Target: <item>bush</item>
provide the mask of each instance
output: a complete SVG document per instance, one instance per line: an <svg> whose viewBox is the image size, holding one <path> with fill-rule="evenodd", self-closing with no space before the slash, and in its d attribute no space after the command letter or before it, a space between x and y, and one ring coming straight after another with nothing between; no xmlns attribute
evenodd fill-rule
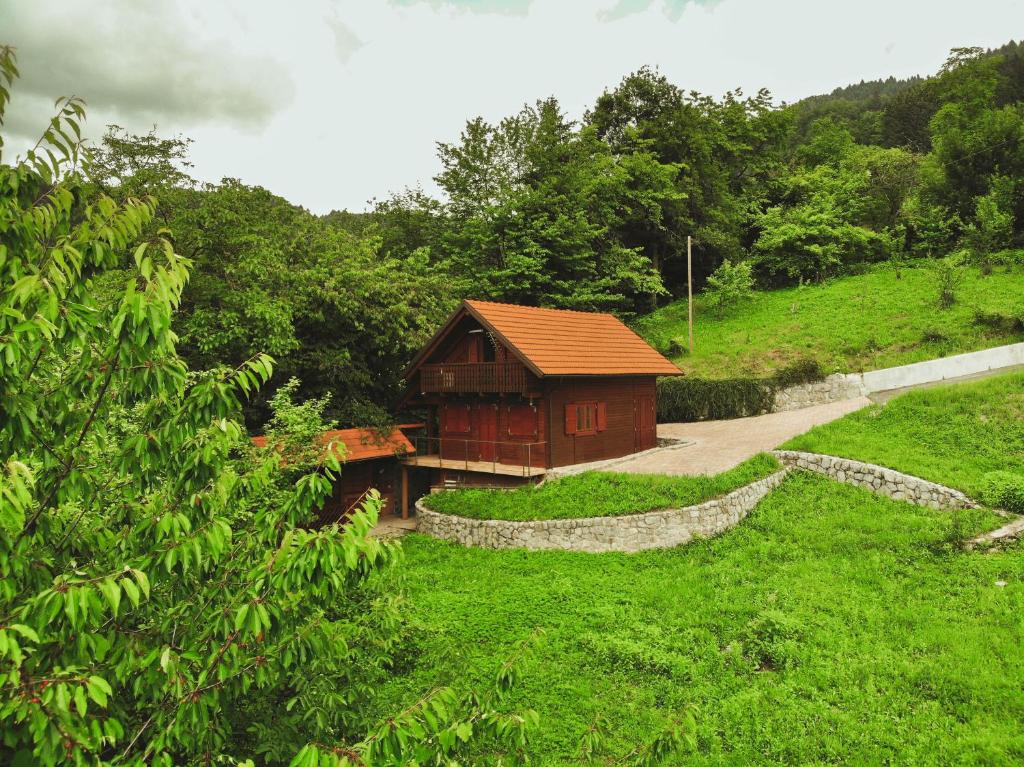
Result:
<svg viewBox="0 0 1024 767"><path fill-rule="evenodd" d="M776 371L770 380L771 384L776 391L789 387L821 380L826 376L825 372L820 363L815 358L803 358L790 363Z"/></svg>
<svg viewBox="0 0 1024 767"><path fill-rule="evenodd" d="M943 259L936 263L936 274L938 293L938 304L941 309L950 309L956 302L956 292L962 280L963 275L960 268L947 259Z"/></svg>
<svg viewBox="0 0 1024 767"><path fill-rule="evenodd" d="M689 354L688 342L680 338L671 338L659 351L666 356L670 358L674 358L683 356Z"/></svg>
<svg viewBox="0 0 1024 767"><path fill-rule="evenodd" d="M752 270L752 265L748 262L740 262L733 264L729 259L725 259L722 263L707 279L707 285L704 294L707 305L715 314L722 314L744 301L751 299L754 293L753 286L754 282Z"/></svg>
<svg viewBox="0 0 1024 767"><path fill-rule="evenodd" d="M799 647L798 639L802 631L802 623L777 609L766 609L748 624L742 640L744 655L758 670L769 671L793 668L797 664Z"/></svg>
<svg viewBox="0 0 1024 767"><path fill-rule="evenodd" d="M981 499L984 504L1018 514L1024 514L1024 476L1006 471L994 471L983 476L981 490Z"/></svg>
<svg viewBox="0 0 1024 767"><path fill-rule="evenodd" d="M771 410L774 400L774 390L767 380L748 378L720 379L716 380L674 377L659 379L657 389L657 409L659 422L686 422L734 418L755 415Z"/></svg>
<svg viewBox="0 0 1024 767"><path fill-rule="evenodd" d="M974 324L983 326L1002 333L1024 333L1024 310L1020 313L1008 314L1000 312L975 309L973 317Z"/></svg>
<svg viewBox="0 0 1024 767"><path fill-rule="evenodd" d="M668 378L659 379L657 385L657 419L662 422L686 422L727 419L750 416L773 411L775 393L788 387L820 380L826 375L818 360L808 358L798 360L780 369L770 378L732 378L728 379Z"/></svg>

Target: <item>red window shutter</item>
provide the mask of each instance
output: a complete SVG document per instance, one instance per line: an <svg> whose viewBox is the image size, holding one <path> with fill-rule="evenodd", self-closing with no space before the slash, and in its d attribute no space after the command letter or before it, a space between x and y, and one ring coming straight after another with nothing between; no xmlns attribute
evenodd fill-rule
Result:
<svg viewBox="0 0 1024 767"><path fill-rule="evenodd" d="M508 407L507 413L508 417L507 430L509 436L518 437L532 437L536 435L537 431L537 426L536 409L530 405L513 405Z"/></svg>
<svg viewBox="0 0 1024 767"><path fill-rule="evenodd" d="M599 402L597 405L597 420L596 425L597 431L604 431L607 427L607 402Z"/></svg>
<svg viewBox="0 0 1024 767"><path fill-rule="evenodd" d="M577 406L574 404L567 404L565 408L565 433L568 435L572 435L576 433L577 421Z"/></svg>
<svg viewBox="0 0 1024 767"><path fill-rule="evenodd" d="M469 405L455 404L446 404L442 410L442 432L450 434L454 433L461 434L470 432L470 420Z"/></svg>

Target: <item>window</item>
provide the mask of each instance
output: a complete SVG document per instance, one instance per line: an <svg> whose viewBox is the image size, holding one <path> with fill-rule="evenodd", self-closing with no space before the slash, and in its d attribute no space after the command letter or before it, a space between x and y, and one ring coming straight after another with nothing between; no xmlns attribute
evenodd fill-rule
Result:
<svg viewBox="0 0 1024 767"><path fill-rule="evenodd" d="M607 413L606 402L579 402L566 405L566 417L565 428L566 434L581 436L593 435L607 428Z"/></svg>
<svg viewBox="0 0 1024 767"><path fill-rule="evenodd" d="M529 438L537 436L537 409L531 405L509 405L508 410L508 422L507 431L509 437Z"/></svg>
<svg viewBox="0 0 1024 767"><path fill-rule="evenodd" d="M576 427L575 431L576 435L592 434L597 432L596 419L597 403L578 403L576 409Z"/></svg>
<svg viewBox="0 0 1024 767"><path fill-rule="evenodd" d="M468 404L445 404L442 410L442 431L447 434L467 434L471 432L470 407Z"/></svg>

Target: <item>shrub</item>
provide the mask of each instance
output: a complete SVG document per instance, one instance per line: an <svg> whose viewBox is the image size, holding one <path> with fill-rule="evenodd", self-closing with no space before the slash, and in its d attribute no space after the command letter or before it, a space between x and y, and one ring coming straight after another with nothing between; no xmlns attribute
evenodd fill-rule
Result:
<svg viewBox="0 0 1024 767"><path fill-rule="evenodd" d="M754 415L771 410L774 399L774 390L768 381L754 378L708 379L675 377L659 379L657 393L658 420L662 422L688 422L704 420L716 420Z"/></svg>
<svg viewBox="0 0 1024 767"><path fill-rule="evenodd" d="M740 262L733 264L729 259L725 259L722 263L707 279L707 286L704 292L706 302L710 309L717 314L722 314L744 301L751 299L754 293L753 287L754 281L751 262Z"/></svg>
<svg viewBox="0 0 1024 767"><path fill-rule="evenodd" d="M788 387L820 380L826 375L818 360L807 358L798 360L782 368L769 378L732 378L728 379L674 378L659 379L657 385L657 409L659 422L687 422L745 417L773 411L775 393Z"/></svg>
<svg viewBox="0 0 1024 767"><path fill-rule="evenodd" d="M981 499L986 505L1019 514L1024 514L1024 476L1009 471L997 471L988 473L982 478Z"/></svg>
<svg viewBox="0 0 1024 767"><path fill-rule="evenodd" d="M947 259L943 259L936 264L936 274L938 294L938 304L941 309L950 309L956 302L956 292L962 280L962 270Z"/></svg>
<svg viewBox="0 0 1024 767"><path fill-rule="evenodd" d="M667 343L662 353L671 358L679 357L689 353L688 343L680 338L672 338Z"/></svg>
<svg viewBox="0 0 1024 767"><path fill-rule="evenodd" d="M799 646L797 641L802 629L800 622L777 609L767 609L747 624L742 643L745 656L757 669L767 671L792 668L797 664Z"/></svg>
<svg viewBox="0 0 1024 767"><path fill-rule="evenodd" d="M973 317L974 324L980 325L1002 333L1024 333L1024 312L1011 314L994 311L975 309Z"/></svg>
<svg viewBox="0 0 1024 767"><path fill-rule="evenodd" d="M789 387L821 380L825 377L825 372L820 363L815 358L802 358L784 366L774 373L770 380L771 384L776 391Z"/></svg>

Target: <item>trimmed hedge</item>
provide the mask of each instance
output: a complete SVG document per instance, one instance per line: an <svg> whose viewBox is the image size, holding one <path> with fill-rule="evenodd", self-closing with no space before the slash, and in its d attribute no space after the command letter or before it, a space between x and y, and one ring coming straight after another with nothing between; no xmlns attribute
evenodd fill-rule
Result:
<svg viewBox="0 0 1024 767"><path fill-rule="evenodd" d="M996 471L985 474L982 480L981 495L982 502L988 506L1019 514L1024 514L1024 476L1005 471Z"/></svg>
<svg viewBox="0 0 1024 767"><path fill-rule="evenodd" d="M776 392L789 387L823 379L826 374L815 359L802 359L782 368L769 378L748 378L708 379L685 377L662 378L657 381L657 413L659 422L686 422L728 419L761 414L772 410Z"/></svg>

